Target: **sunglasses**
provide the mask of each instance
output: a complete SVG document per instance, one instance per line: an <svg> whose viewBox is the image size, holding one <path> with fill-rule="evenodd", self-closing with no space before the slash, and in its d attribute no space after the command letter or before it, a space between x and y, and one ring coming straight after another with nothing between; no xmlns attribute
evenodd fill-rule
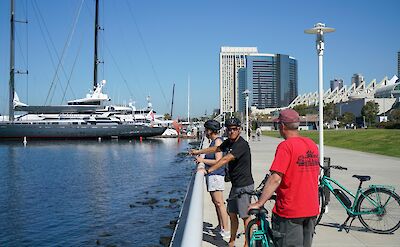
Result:
<svg viewBox="0 0 400 247"><path fill-rule="evenodd" d="M230 132L239 130L239 128L237 127L233 127L235 128L227 128L227 131Z"/></svg>

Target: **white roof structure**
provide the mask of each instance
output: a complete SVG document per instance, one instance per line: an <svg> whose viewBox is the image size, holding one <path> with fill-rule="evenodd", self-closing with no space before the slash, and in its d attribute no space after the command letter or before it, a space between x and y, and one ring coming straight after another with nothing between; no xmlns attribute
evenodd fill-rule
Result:
<svg viewBox="0 0 400 247"><path fill-rule="evenodd" d="M368 85L363 81L358 87L354 84L348 87L346 85L340 89L338 87L333 90L329 89L324 93L324 98L323 100L325 104L333 102L334 103L346 102L352 99L365 98L373 98L376 91L381 88L385 87L389 85L394 85L399 78L395 75L388 81L388 77L383 78L378 84L376 81L376 79L372 80ZM308 106L318 105L318 92L316 92L299 95L292 101L288 107L292 108L295 106L304 104Z"/></svg>

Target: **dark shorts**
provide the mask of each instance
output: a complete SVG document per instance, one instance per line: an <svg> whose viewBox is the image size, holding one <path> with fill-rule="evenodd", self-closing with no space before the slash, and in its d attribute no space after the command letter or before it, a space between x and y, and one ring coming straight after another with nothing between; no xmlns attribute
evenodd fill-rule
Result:
<svg viewBox="0 0 400 247"><path fill-rule="evenodd" d="M280 247L286 246L297 247L311 247L314 230L316 221L316 217L298 218L283 218L273 213L272 218L272 229L280 233L281 237L276 239L277 245Z"/></svg>
<svg viewBox="0 0 400 247"><path fill-rule="evenodd" d="M243 219L249 217L248 212L248 206L250 205L251 201L251 196L247 194L242 194L240 198L236 196L242 192L252 192L254 189L254 184L252 184L247 186L241 187L232 187L229 195L227 207L228 213L234 213L239 215L239 217Z"/></svg>

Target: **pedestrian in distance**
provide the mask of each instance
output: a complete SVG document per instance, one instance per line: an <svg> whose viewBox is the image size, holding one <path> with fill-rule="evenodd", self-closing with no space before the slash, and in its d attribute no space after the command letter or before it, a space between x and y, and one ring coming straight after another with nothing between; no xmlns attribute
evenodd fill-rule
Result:
<svg viewBox="0 0 400 247"><path fill-rule="evenodd" d="M249 209L262 207L269 198L276 192L276 201L273 209L272 222L272 229L281 233L282 237L277 240L278 246L298 246L311 247L316 220L316 217L319 213L318 186L318 178L320 170L319 163L318 147L311 139L300 136L298 129L300 123L300 119L298 113L291 109L287 109L280 112L278 120L279 130L281 135L285 140L279 144L276 150L275 157L270 169L271 174L266 183L261 196L258 201L250 205Z"/></svg>
<svg viewBox="0 0 400 247"><path fill-rule="evenodd" d="M223 193L225 186L224 175L225 177L225 167L223 166L206 175L206 181L207 189L210 194L213 203L215 207L219 225L218 225L220 230L219 232L222 237L226 238L230 237L230 233L228 225L228 216L224 202ZM221 128L219 122L214 120L209 120L204 123L206 137L211 141L209 147L219 146L222 144L223 140L218 134ZM208 169L215 165L223 156L223 152L218 152L210 154L206 154L204 158L197 156L195 160L199 163L204 163L206 169Z"/></svg>
<svg viewBox="0 0 400 247"><path fill-rule="evenodd" d="M224 141L221 145L207 148L200 150L190 150L193 155L221 152L222 151L227 153L214 165L207 169L198 169L206 174L212 173L212 172L228 163L229 173L232 185L228 200L228 210L231 226L230 230L231 234L229 242L229 246L234 246L237 234L239 223L239 216L243 221L245 229L251 219L247 212L251 199L249 195L245 194L238 196L242 192L252 192L254 189L254 182L251 170L251 154L249 144L240 136L241 128L241 123L239 119L235 118L226 119L225 125L228 132L228 139ZM245 246L247 246L246 237L245 238Z"/></svg>
<svg viewBox="0 0 400 247"><path fill-rule="evenodd" d="M260 127L259 126L256 130L257 140L260 141L260 139L262 132Z"/></svg>

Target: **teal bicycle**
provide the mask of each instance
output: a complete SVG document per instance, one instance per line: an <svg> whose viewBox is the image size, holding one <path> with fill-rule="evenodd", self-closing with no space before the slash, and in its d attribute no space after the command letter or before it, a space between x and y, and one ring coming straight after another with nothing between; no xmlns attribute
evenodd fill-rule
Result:
<svg viewBox="0 0 400 247"><path fill-rule="evenodd" d="M271 229L270 224L268 220L268 210L264 207L258 209L253 209L249 210L248 214L256 217L250 221L246 228L246 241L250 247L272 247L277 246L275 239L280 237L280 233L276 232ZM247 194L256 197L257 199L261 196L264 185L268 178L268 174L261 183L254 191L250 192L243 192L238 194L238 198L243 194ZM270 200L275 200L277 196L273 195Z"/></svg>
<svg viewBox="0 0 400 247"><path fill-rule="evenodd" d="M347 170L347 167L337 166L321 166L324 172L320 179L319 195L320 205L320 213L317 219L317 224L319 223L330 201L330 193L332 193L346 211L348 216L344 223L339 227L339 231L345 229L348 234L352 223L357 216L361 223L361 224L372 232L388 234L397 230L400 226L400 198L393 186L381 185L371 185L367 188L362 188L363 182L371 180L370 176L353 175L353 177L359 180L359 185L355 194L350 191L334 179L330 177L330 169ZM347 223L351 218L351 222L347 227Z"/></svg>

